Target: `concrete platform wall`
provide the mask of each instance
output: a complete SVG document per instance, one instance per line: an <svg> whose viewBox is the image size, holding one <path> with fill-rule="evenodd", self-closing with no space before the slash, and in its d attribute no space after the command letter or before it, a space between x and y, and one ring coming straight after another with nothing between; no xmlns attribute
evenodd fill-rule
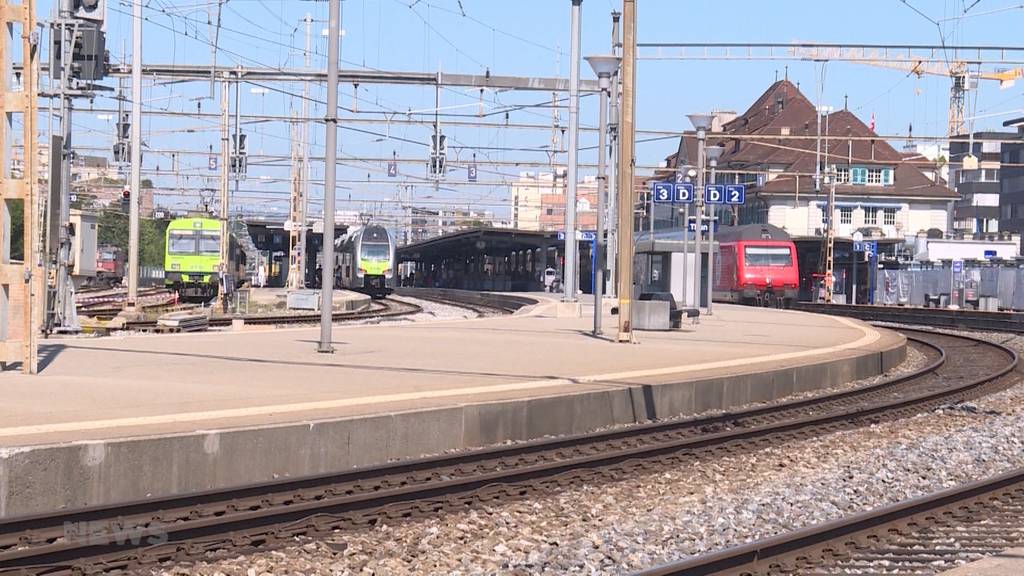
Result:
<svg viewBox="0 0 1024 576"><path fill-rule="evenodd" d="M546 436L584 433L595 429L736 406L876 375L901 363L905 356L905 342L901 339L883 351L796 367L781 368L752 374L649 385L611 384L607 390L313 422L94 442L0 449L0 518L43 513L56 509L84 507L231 487L290 476L314 475L459 449Z"/></svg>

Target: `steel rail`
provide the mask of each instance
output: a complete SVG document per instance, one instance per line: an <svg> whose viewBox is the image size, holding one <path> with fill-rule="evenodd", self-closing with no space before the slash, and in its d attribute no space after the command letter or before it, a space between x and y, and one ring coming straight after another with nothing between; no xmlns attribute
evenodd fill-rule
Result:
<svg viewBox="0 0 1024 576"><path fill-rule="evenodd" d="M793 309L824 314L853 317L868 321L923 325L964 330L991 331L1014 333L1024 333L1024 313L1016 312L1004 312L900 306L825 304L801 302L794 304Z"/></svg>
<svg viewBox="0 0 1024 576"><path fill-rule="evenodd" d="M1006 473L825 523L782 534L735 547L638 572L633 576L704 576L735 573L752 574L759 569L780 564L786 559L796 555L809 556L816 549L827 547L842 548L850 539L861 539L873 533L897 527L911 520L927 521L922 515L935 516L945 510L988 499L1009 490L1024 489L1024 469L1017 469ZM790 569L787 574L798 573Z"/></svg>
<svg viewBox="0 0 1024 576"><path fill-rule="evenodd" d="M223 547L232 541L258 543L273 538L274 526L293 525L292 531L311 531L309 516L346 515L367 519L399 505L398 515L414 513L409 510L444 508L437 500L455 494L465 495L498 484L518 492L517 484L603 468L627 462L669 456L683 451L716 450L741 441L758 447L769 438L823 433L846 426L875 421L882 415L899 415L967 394L1006 375L1017 367L1017 354L1003 346L975 339L942 335L948 338L986 346L1008 359L1000 368L979 377L965 378L954 386L923 390L905 397L893 392L900 384L931 376L948 362L945 353L919 371L864 388L691 421L663 422L598 433L396 463L345 473L251 486L243 488L9 520L0 523L0 568L22 567L30 571L60 570L85 559L111 567L128 565L142 557L152 561L171 558L183 549L194 550L204 538L214 538ZM121 542L95 534L69 539L63 527L100 522L118 529ZM760 425L760 419L774 412L782 413L791 409L809 409L802 415ZM883 399L865 406L847 406L846 401L859 395L870 399L874 393ZM442 472L453 474L476 463L477 473L446 479ZM686 427L693 436L674 438L665 434ZM158 546L143 547L158 529ZM635 443L635 436L649 437L652 444ZM830 401L837 406L832 410L819 410ZM545 461L537 455L543 453L556 455ZM311 494L301 492L312 487L322 490ZM410 477L413 472L426 476L426 480ZM976 375L979 365L963 373ZM754 425L742 427L744 417Z"/></svg>

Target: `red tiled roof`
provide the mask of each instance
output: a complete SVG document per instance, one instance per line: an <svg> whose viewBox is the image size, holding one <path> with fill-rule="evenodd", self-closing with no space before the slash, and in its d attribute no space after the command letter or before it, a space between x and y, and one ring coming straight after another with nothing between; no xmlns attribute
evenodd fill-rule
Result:
<svg viewBox="0 0 1024 576"><path fill-rule="evenodd" d="M708 134L707 145L725 145L725 151L719 161L719 168L756 172L781 169L785 174L772 179L760 189L753 189L752 193L783 194L813 192L817 134L815 107L789 80L781 80L772 84L745 113L725 124L722 131ZM849 110L840 110L821 118L821 134L839 138L822 141L822 153L842 164L895 166L893 186L837 185L837 194L895 197L919 197L955 199L957 194L944 185L935 183L912 163L904 161L903 156L883 139L842 140L843 136L866 138L878 136ZM697 154L696 137L692 132L682 136L687 163L694 164ZM758 139L733 138L734 135L778 136ZM676 154L667 157L668 166L676 167Z"/></svg>

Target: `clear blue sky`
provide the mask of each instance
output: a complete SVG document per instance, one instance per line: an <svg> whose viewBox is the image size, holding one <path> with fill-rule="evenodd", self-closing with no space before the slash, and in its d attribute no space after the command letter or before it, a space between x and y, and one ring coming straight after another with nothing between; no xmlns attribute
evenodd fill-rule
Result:
<svg viewBox="0 0 1024 576"><path fill-rule="evenodd" d="M570 0L343 0L343 66L406 71L437 71L547 76L568 74ZM1016 4L1008 0L864 0L853 2L638 0L640 42L826 42L1019 45L1024 9L999 10ZM788 66L788 75L813 99L816 65L810 62L717 62L643 61L638 64L637 128L656 130L682 130L686 113L718 108L742 111ZM942 135L945 131L949 84L945 78L907 76L904 72L834 62L828 65L822 101L840 108L847 94L850 108L867 121L873 112L879 133L903 133L912 122L915 134ZM325 67L327 2L271 0L229 0L224 4L218 63L301 68L304 31L299 22L308 11L315 19L313 67ZM144 57L147 62L210 63L208 0L149 0L145 9ZM512 149L547 146L551 132L450 127L445 131L464 159L476 151L478 159L547 161L547 153ZM425 156L428 126L357 126L376 135L346 130L340 132L342 153L351 157ZM404 111L434 108L433 88L372 86L342 86L341 105L368 110ZM219 144L215 120L146 119L145 139L150 148L203 150ZM193 100L209 93L209 84L146 86L147 109L194 110L200 101L204 112L217 112L219 94L212 100ZM620 6L615 0L583 0L583 55L609 52L611 10ZM436 192L422 185L415 192L420 198L495 209L505 204L508 190L502 187L457 187ZM984 82L971 105L978 115L1024 108L1023 82L1007 91ZM259 182L257 177L288 178L288 168L253 167L243 189L254 191L244 198L266 198L266 206L281 206L287 183ZM250 153L289 154L288 128L280 123L248 127ZM130 5L109 1L106 43L114 60L121 60L122 42L130 42ZM299 107L298 99L281 93L253 94L249 85L242 92L242 111L287 114ZM76 116L77 144L110 147L113 123L86 111ZM485 110L501 118L507 105L538 103L551 98L543 93L485 93ZM341 198L394 200L396 186L346 182ZM386 181L383 164L351 162L338 170L342 180ZM442 91L442 106L459 106L452 113L476 114L479 94L458 89ZM661 140L639 145L638 164L653 165L675 149L675 141ZM192 168L188 179L156 178L159 185L200 186L207 159L191 156L181 163ZM550 124L550 108L528 108L510 112L510 122ZM515 177L520 167L481 167L480 180L496 181ZM581 114L583 125L596 125L596 98L584 98ZM146 168L170 169L170 158L147 153ZM977 121L976 129L995 128L1010 115ZM322 126L313 126L315 154L322 154ZM402 170L422 177L423 166L405 165ZM932 22L961 15L968 6L967 17L937 25ZM326 99L322 85L311 92L318 101ZM276 87L295 94L302 89L296 84ZM112 107L112 100L99 98L95 107ZM594 162L594 152L586 151L580 160ZM40 19L47 17L50 7L42 2ZM173 201L194 205L194 196ZM594 145L594 139L586 135L581 145ZM587 66L582 64L584 78L593 78ZM312 114L323 115L323 106L314 106ZM463 181L462 171L448 176ZM361 208L358 202L338 208Z"/></svg>

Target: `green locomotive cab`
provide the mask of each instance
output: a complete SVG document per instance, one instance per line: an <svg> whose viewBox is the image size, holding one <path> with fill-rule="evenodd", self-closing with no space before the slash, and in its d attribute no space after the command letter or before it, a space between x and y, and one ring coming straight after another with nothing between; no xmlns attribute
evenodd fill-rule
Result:
<svg viewBox="0 0 1024 576"><path fill-rule="evenodd" d="M219 220L208 218L179 218L170 222L166 232L166 246L164 267L166 287L178 293L181 298L190 299L208 299L217 295L220 277L219 273L221 233ZM229 263L229 272L233 268Z"/></svg>

